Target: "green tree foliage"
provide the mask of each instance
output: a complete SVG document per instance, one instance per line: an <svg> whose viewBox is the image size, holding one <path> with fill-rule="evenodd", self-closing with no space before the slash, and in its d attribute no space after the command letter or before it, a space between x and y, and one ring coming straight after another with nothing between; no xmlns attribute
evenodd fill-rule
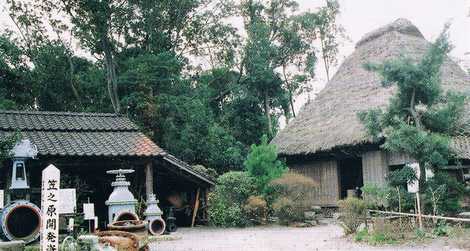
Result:
<svg viewBox="0 0 470 251"><path fill-rule="evenodd" d="M252 145L251 150L244 164L246 170L251 176L255 178L258 189L261 191L265 190L268 183L277 178L281 177L284 172L288 171L286 165L278 159L278 156L276 150L276 146L268 144L267 140L267 136L263 136L262 140L260 145Z"/></svg>
<svg viewBox="0 0 470 251"><path fill-rule="evenodd" d="M288 119L294 115L293 105L296 96L309 89L309 82L314 76L317 49L313 46L318 39L320 20L333 23L333 19L320 18L325 14L318 12L299 13L296 2L292 0L248 1L192 0L99 1L23 0L7 0L8 14L17 29L0 33L0 109L7 109L91 112L117 112L127 115L161 146L186 161L216 169L220 173L229 170L241 170L250 146L258 143L263 134L273 137L278 127L279 116L284 115ZM231 18L242 18L246 37L230 23Z"/></svg>
<svg viewBox="0 0 470 251"><path fill-rule="evenodd" d="M344 28L336 22L337 17L340 12L339 3L335 0L327 0L326 6L320 8L320 9L313 19L315 22L316 35L319 36L320 44L321 56L324 66L328 82L330 79L330 74L331 68L337 64L337 60L339 43L340 39L346 39Z"/></svg>
<svg viewBox="0 0 470 251"><path fill-rule="evenodd" d="M398 89L386 111L374 110L359 114L360 118L364 123L370 134L376 138L385 137L383 148L390 151L406 153L418 161L421 169L419 180L421 192L425 184L425 168L437 169L446 165L453 155L450 145L451 137L462 133L464 104L465 96L455 93L444 93L441 86L440 73L440 68L450 48L445 30L441 35L430 47L426 54L417 62L405 56L397 59L388 60L380 64L368 64L367 69L379 73L382 77L384 86L396 85Z"/></svg>
<svg viewBox="0 0 470 251"><path fill-rule="evenodd" d="M33 97L30 70L23 56L23 51L16 45L14 40L7 34L0 35L0 109L27 109L32 107L32 103Z"/></svg>

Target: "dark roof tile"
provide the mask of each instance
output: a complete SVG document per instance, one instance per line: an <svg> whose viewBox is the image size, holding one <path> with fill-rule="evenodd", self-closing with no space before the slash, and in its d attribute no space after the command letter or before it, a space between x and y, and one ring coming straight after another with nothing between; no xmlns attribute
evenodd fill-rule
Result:
<svg viewBox="0 0 470 251"><path fill-rule="evenodd" d="M119 156L149 157L154 156L159 156L165 153L160 147L142 133L138 132L59 132L37 131L24 131L20 133L22 138L30 140L38 149L38 155L61 156L102 156L106 157ZM5 138L12 134L12 131L0 131L0 138Z"/></svg>
<svg viewBox="0 0 470 251"><path fill-rule="evenodd" d="M32 112L10 111L4 111L0 110L0 130L22 130L20 131L33 130L62 131L137 131L138 127L127 118L121 115L101 113L79 113L57 112Z"/></svg>

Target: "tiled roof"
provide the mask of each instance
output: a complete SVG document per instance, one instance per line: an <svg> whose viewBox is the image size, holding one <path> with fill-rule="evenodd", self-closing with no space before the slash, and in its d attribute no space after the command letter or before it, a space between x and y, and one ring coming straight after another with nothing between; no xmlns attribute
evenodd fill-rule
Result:
<svg viewBox="0 0 470 251"><path fill-rule="evenodd" d="M114 114L96 113L75 113L53 112L31 112L9 111L0 111L0 130L36 130L59 131L135 131L139 128L126 117Z"/></svg>
<svg viewBox="0 0 470 251"><path fill-rule="evenodd" d="M127 118L123 116L112 114L74 113L44 112L32 112L0 111L0 140L16 131L20 131L22 139L28 139L38 147L38 156L103 156L107 157L118 156L141 157L159 156L166 153L150 139L138 130L138 127Z"/></svg>

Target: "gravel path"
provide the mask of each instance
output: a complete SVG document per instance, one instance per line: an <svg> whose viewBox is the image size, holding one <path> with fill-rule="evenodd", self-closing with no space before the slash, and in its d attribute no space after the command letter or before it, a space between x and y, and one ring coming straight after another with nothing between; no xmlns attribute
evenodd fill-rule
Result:
<svg viewBox="0 0 470 251"><path fill-rule="evenodd" d="M202 227L190 229L188 228L179 229L175 237L182 237L178 240L166 241L151 244L151 250L156 251L265 251L286 250L284 251L301 250L345 250L349 251L362 250L372 251L377 250L396 250L413 251L422 250L457 251L448 246L442 241L438 240L426 245L410 246L392 246L372 247L356 243L349 239L343 236L342 229L336 225L332 224L328 224L307 228L296 228L276 226L244 228L245 229L226 229Z"/></svg>

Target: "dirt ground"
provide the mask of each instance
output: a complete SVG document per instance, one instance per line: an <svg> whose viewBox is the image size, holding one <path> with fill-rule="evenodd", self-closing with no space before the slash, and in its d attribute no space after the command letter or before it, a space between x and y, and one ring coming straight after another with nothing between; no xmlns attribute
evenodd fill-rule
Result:
<svg viewBox="0 0 470 251"><path fill-rule="evenodd" d="M460 249L450 247L444 240L435 240L427 244L373 247L356 243L349 238L344 236L340 227L334 224L327 224L308 228L295 228L278 226L258 227L239 229L234 228L226 229L204 227L179 229L177 233L174 234L177 240L159 242L151 244L151 250L158 251L248 251L265 251L283 250L287 251L296 250L345 250L349 251L362 250L370 251L377 250L393 250L415 251L419 250L434 251L456 251Z"/></svg>

